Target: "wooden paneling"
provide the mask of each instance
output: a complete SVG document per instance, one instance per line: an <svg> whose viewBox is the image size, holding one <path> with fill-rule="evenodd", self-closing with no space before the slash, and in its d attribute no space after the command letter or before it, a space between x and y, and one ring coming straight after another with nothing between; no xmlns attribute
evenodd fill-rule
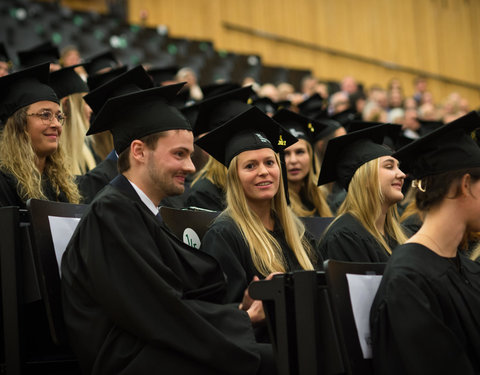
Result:
<svg viewBox="0 0 480 375"><path fill-rule="evenodd" d="M214 40L215 47L243 53L259 53L267 64L289 66L312 69L318 77L340 79L346 75L353 75L367 86L377 83L385 86L389 79L395 76L402 80L407 94L413 93L413 75L345 58L269 40L235 31L225 29L221 23L226 22L256 29L305 42L312 43L367 57L374 58L480 85L480 1L473 0L241 0L129 0L129 14L131 22L139 22L141 10L148 10L147 23L151 25L166 24L171 35ZM456 91L467 98L475 108L480 106L479 91L430 79L428 85L439 103L451 92Z"/></svg>

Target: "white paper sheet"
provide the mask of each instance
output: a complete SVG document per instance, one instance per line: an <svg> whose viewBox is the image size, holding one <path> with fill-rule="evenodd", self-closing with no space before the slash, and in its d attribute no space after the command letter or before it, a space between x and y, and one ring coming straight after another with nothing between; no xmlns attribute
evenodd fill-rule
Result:
<svg viewBox="0 0 480 375"><path fill-rule="evenodd" d="M379 286L382 276L383 275L369 275L347 274L346 275L348 283L355 322L362 350L363 356L365 359L372 358L371 339L369 320L370 311L372 303Z"/></svg>
<svg viewBox="0 0 480 375"><path fill-rule="evenodd" d="M57 262L59 268L59 272L61 273L60 269L62 256L74 231L80 220L79 218L48 216L49 221Z"/></svg>

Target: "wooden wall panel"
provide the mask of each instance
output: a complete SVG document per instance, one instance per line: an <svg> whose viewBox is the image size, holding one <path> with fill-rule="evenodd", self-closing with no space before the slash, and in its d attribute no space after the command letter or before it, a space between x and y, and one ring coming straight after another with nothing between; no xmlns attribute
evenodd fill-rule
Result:
<svg viewBox="0 0 480 375"><path fill-rule="evenodd" d="M390 78L396 76L402 80L407 94L412 94L414 74L400 72L343 57L293 46L226 29L221 24L225 22L256 29L305 42L385 61L480 85L480 2L474 0L243 0L129 0L130 22L138 22L141 10L147 10L149 15L147 22L151 25L168 24L171 35L213 40L216 47L243 53L259 53L267 64L311 68L318 77L340 79L346 75L353 75L367 86L375 83L385 86ZM437 101L442 101L450 92L455 91L468 98L474 107L480 106L479 90L430 79L429 86Z"/></svg>

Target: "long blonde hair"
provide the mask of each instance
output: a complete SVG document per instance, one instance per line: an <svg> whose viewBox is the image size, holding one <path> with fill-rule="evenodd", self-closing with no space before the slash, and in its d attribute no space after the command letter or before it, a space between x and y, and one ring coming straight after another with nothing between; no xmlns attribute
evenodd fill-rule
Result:
<svg viewBox="0 0 480 375"><path fill-rule="evenodd" d="M265 276L273 272L286 272L287 268L281 247L276 239L270 234L254 211L248 205L245 194L238 176L238 155L232 159L227 172L227 185L226 196L227 208L220 214L229 216L234 220L249 247L251 256L254 264L259 273ZM313 270L314 253L304 235L306 230L303 225L286 203L285 193L283 189L283 180L280 172L280 188L272 200L271 207L278 219L283 229L287 243L292 250L302 268L306 270ZM276 163L280 167L279 156L275 154Z"/></svg>
<svg viewBox="0 0 480 375"><path fill-rule="evenodd" d="M83 175L89 170L93 169L96 165L95 159L88 145L88 141L85 134L88 129L88 121L83 109L84 105L83 97L84 93L76 93L68 96L66 101L62 103L62 110L66 113L67 117L66 123L63 129L63 133L61 141L65 150L68 150L69 160L73 174L78 175Z"/></svg>
<svg viewBox="0 0 480 375"><path fill-rule="evenodd" d="M42 188L42 175L36 166L36 161L37 157L32 145L30 136L27 130L27 112L29 105L20 109L8 118L0 137L0 168L14 176L18 182L17 191L22 200L26 201L30 198L43 199L47 199ZM57 198L62 190L70 203L80 203L80 194L74 180L74 176L69 170L65 155L60 143L57 149L53 154L47 156L43 173L48 177L57 196Z"/></svg>
<svg viewBox="0 0 480 375"><path fill-rule="evenodd" d="M350 183L346 197L339 209L337 220L342 214L349 213L355 217L362 225L390 255L392 250L374 223L381 213L381 206L385 199L380 188L379 175L379 165L380 159L376 158L364 164L357 169ZM403 231L398 219L396 204L389 206L387 211L384 228L385 234L392 238L399 244L403 244L408 238Z"/></svg>
<svg viewBox="0 0 480 375"><path fill-rule="evenodd" d="M225 191L227 176L227 168L223 164L219 162L214 158L210 156L208 161L205 165L199 172L198 174L192 182L190 186L194 186L196 182L203 178L207 179L214 184Z"/></svg>
<svg viewBox="0 0 480 375"><path fill-rule="evenodd" d="M290 182L289 183L289 190L290 204L293 211L297 216L301 217L314 216L316 211L322 217L328 217L333 216L331 211L327 203L323 192L320 187L317 186L317 182L318 176L314 173L312 165L310 166L308 174L304 178L300 192L303 195L311 202L313 203L314 207L312 210L308 210L303 204L299 194L295 192ZM310 161L314 162L316 166L316 170L319 171L319 164L316 157L313 152L312 146L309 142L305 142Z"/></svg>

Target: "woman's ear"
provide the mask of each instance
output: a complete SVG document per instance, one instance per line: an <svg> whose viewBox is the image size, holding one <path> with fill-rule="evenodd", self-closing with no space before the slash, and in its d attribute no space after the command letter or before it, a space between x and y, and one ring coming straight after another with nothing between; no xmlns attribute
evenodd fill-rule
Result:
<svg viewBox="0 0 480 375"><path fill-rule="evenodd" d="M67 96L63 98L60 101L61 108L64 113L68 116L70 114L69 111L69 97Z"/></svg>
<svg viewBox="0 0 480 375"><path fill-rule="evenodd" d="M463 175L461 179L461 183L460 186L462 195L465 196L471 195L471 188L472 180L471 175L467 173L468 174Z"/></svg>

